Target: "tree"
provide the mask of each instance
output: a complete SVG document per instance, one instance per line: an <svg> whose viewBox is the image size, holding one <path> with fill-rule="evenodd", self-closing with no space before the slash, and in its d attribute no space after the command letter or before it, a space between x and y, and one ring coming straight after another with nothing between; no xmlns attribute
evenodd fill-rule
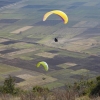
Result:
<svg viewBox="0 0 100 100"><path fill-rule="evenodd" d="M15 85L15 79L13 78L9 75L9 77L5 79L3 87L3 91L4 93L8 93L13 94L14 93Z"/></svg>

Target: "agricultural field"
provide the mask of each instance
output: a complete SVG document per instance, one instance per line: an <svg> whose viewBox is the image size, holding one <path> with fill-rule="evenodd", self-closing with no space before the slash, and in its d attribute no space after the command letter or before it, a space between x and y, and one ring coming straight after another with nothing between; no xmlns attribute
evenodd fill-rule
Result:
<svg viewBox="0 0 100 100"><path fill-rule="evenodd" d="M31 88L32 86L39 85L47 87L51 89L55 88L62 87L67 83L73 83L83 77L86 79L89 78L93 78L98 75L100 75L100 14L99 16L100 10L100 0L93 1L95 0L81 0L83 1L75 0L68 0L70 1L62 0L48 0L9 0L11 1L6 0L2 1L0 0L0 85L3 81L10 73L16 80L16 86L21 87L24 89ZM68 15L69 19L68 24L64 24L60 17L53 15L49 17L46 21L42 21L43 16L46 12L54 9L58 9L64 11ZM49 67L49 71L45 71L41 65L38 69L36 65L39 61L43 61L47 62ZM54 42L54 37L58 38L58 42Z"/></svg>

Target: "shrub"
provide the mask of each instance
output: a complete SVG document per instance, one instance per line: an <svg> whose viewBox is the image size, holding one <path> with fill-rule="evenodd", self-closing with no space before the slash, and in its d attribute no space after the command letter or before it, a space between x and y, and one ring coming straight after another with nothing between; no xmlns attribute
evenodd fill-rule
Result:
<svg viewBox="0 0 100 100"><path fill-rule="evenodd" d="M100 76L96 77L96 80L99 81L100 81Z"/></svg>
<svg viewBox="0 0 100 100"><path fill-rule="evenodd" d="M40 93L45 92L49 92L49 89L47 88L42 87L38 86L34 86L36 87L33 87L33 92L36 92Z"/></svg>
<svg viewBox="0 0 100 100"><path fill-rule="evenodd" d="M100 97L100 77L99 75L96 79L96 81L97 81L95 85L92 89L90 93L90 95L99 95Z"/></svg>

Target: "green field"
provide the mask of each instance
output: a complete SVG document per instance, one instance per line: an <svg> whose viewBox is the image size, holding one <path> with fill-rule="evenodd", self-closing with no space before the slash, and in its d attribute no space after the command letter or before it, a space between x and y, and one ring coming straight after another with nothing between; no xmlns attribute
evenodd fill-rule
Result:
<svg viewBox="0 0 100 100"><path fill-rule="evenodd" d="M0 75L6 74L10 74L12 72L20 71L22 69L18 68L14 67L15 66L11 66L4 64L0 63Z"/></svg>

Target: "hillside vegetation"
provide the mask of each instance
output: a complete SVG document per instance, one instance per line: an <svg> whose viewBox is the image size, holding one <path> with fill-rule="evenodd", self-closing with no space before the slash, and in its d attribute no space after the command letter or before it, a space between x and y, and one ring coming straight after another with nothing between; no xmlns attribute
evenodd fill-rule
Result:
<svg viewBox="0 0 100 100"><path fill-rule="evenodd" d="M17 87L16 86L15 79L9 75L9 77L5 79L3 85L0 86L0 100L100 100L100 76L99 76L92 80L88 80L80 79L80 81L78 82L73 83L75 84L66 84L65 89L56 89L50 90L47 88L39 86L35 86L30 90L23 90Z"/></svg>

